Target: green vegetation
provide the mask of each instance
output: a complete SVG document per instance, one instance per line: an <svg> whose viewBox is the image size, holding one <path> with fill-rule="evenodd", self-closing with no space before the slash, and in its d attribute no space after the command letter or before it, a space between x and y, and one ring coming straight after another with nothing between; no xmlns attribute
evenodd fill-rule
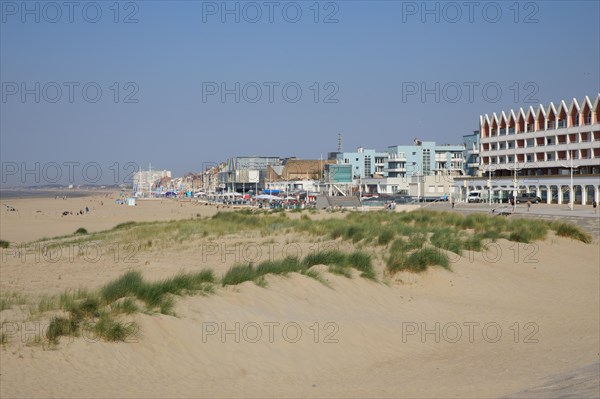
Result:
<svg viewBox="0 0 600 399"><path fill-rule="evenodd" d="M163 222L130 222L122 223L107 231L87 234L77 234L53 239L49 246L65 244L83 244L91 241L107 245L114 242L138 242L140 250L150 251L199 239L211 239L225 235L252 232L262 237L271 237L287 233L305 234L320 239L341 240L360 247L370 243L385 246L388 253L386 263L390 272L404 268L404 259L426 245L461 255L465 251L480 251L488 241L503 239L526 244L545 238L549 229L560 235L587 243L591 243L591 236L576 226L568 223L526 219L514 219L494 217L484 214L473 214L466 216L457 213L422 210L403 213L377 212L350 212L343 218L330 218L322 220L312 220L304 214L299 218L288 218L285 212L266 210L243 210L234 212L220 212L212 217ZM268 273L283 274L293 271L301 273L314 264L319 264L348 266L344 254L326 252L306 256L300 265L291 260L260 264L260 271L252 265L237 265L229 271L222 282L226 285L235 284L241 281L253 281ZM152 299L152 290L148 289L145 299L138 297L142 301L159 305L161 301ZM358 268L366 276L371 274Z"/></svg>
<svg viewBox="0 0 600 399"><path fill-rule="evenodd" d="M308 255L301 261L295 257L289 257L279 260L271 260L262 262L255 266L250 264L235 265L229 269L221 279L222 286L231 285L236 285L248 281L253 281L263 286L267 285L263 278L268 274L283 275L296 272L321 281L319 273L309 270L312 266L322 264L328 266L331 272L351 277L350 267L362 272L361 276L375 280L375 273L372 266L370 255L360 252L354 252L347 255L338 251L323 251Z"/></svg>
<svg viewBox="0 0 600 399"><path fill-rule="evenodd" d="M12 308L16 305L23 305L27 303L26 298L22 295L18 293L14 292L3 292L0 297L0 311Z"/></svg>
<svg viewBox="0 0 600 399"><path fill-rule="evenodd" d="M550 224L550 228L555 231L556 234L563 237L566 237L586 243L592 243L592 238L590 234L582 230L578 227L572 224L563 222L554 222Z"/></svg>
<svg viewBox="0 0 600 399"><path fill-rule="evenodd" d="M245 211L221 212L212 217L164 222L125 222L108 231L89 233L81 228L74 234L49 240L49 245L81 244L92 242L107 246L115 242L141 242L140 250L153 251L175 244L204 239L213 240L217 237L250 232L255 236L269 238L290 234L307 235L318 241L334 239L341 245L352 248L346 251L333 250L310 253L302 259L290 257L253 264L235 264L218 280L211 269L193 273L181 273L171 278L158 281L145 281L139 271L129 271L95 292L78 290L40 299L36 310L41 313L63 311L51 319L46 338L54 344L62 335L79 335L83 328L91 328L96 335L108 341L120 341L137 332L137 327L126 319L139 311L173 314L177 296L214 293L216 283L225 286L251 281L264 288L267 283L266 276L298 273L327 284L313 265L325 265L329 272L351 278L355 269L361 277L377 280L372 254L354 249L377 245L382 252L387 274L393 274L400 271L422 272L432 265L450 270L450 253L461 255L466 251L480 251L491 241L502 239L523 243L527 243L546 238L548 231L586 243L591 243L591 235L570 223L525 219L502 218L479 214L465 216L455 213L420 210L406 213L374 212L349 212L341 218L312 220L306 215L288 217L284 211ZM0 311L26 303L25 298L15 294L4 294L0 299ZM0 240L0 246L6 248L10 243Z"/></svg>
<svg viewBox="0 0 600 399"><path fill-rule="evenodd" d="M5 240L0 240L0 248L9 248L10 244L10 242Z"/></svg>
<svg viewBox="0 0 600 399"><path fill-rule="evenodd" d="M162 313L166 309L171 309L173 305L169 303L169 295L180 295L211 292L215 278L212 270L205 270L197 273L180 274L172 278L156 282L145 282L139 272L131 271L126 273L118 279L104 286L100 292L102 298L106 303L110 303L122 298L134 297L146 304L148 310L152 311L157 308L160 308ZM122 305L124 311L131 309L133 304L130 299L128 305Z"/></svg>
<svg viewBox="0 0 600 399"><path fill-rule="evenodd" d="M84 235L88 234L88 232L85 228L81 227L77 229L74 234L77 235Z"/></svg>

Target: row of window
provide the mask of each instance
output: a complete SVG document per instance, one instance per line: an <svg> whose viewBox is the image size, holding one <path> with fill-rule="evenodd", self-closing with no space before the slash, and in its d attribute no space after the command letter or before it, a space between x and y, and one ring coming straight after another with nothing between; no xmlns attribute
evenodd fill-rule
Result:
<svg viewBox="0 0 600 399"><path fill-rule="evenodd" d="M586 159L592 159L592 151L582 150L580 151L572 151L570 157L566 151L556 151L533 154L526 154L523 156L519 156L516 161L520 163L527 162L557 161L577 160ZM483 165L492 164L497 164L514 163L515 159L514 155L505 156L485 157L483 159ZM600 154L596 154L595 158Z"/></svg>
<svg viewBox="0 0 600 399"><path fill-rule="evenodd" d="M530 114L525 121L522 115L516 122L512 117L506 122L503 116L498 124L495 120L489 125L489 118L482 127L482 137L486 137L528 132L558 129L589 125L600 122L600 109L596 109L592 112L587 104L582 113L576 112L569 114L564 110L560 112L557 119L554 114L551 110L548 119L538 111L538 117L536 118Z"/></svg>

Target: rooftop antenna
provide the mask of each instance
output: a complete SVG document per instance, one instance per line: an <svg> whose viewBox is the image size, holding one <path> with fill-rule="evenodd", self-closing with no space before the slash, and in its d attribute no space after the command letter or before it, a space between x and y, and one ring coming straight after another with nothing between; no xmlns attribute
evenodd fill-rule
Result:
<svg viewBox="0 0 600 399"><path fill-rule="evenodd" d="M342 137L342 133L338 133L338 137L337 142L338 152L342 152L343 150L342 142L343 144Z"/></svg>

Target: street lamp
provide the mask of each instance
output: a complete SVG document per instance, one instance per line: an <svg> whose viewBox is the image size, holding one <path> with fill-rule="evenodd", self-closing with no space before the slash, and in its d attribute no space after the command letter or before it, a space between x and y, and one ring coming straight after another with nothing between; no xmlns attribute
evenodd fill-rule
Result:
<svg viewBox="0 0 600 399"><path fill-rule="evenodd" d="M570 169L570 177L569 198L569 209L572 210L574 209L574 198L575 196L573 184L574 175L574 169L575 169L579 168L579 164L578 166L573 166L572 150L566 150L569 154L569 158L570 162L569 165L566 165L561 163L561 166L565 167Z"/></svg>

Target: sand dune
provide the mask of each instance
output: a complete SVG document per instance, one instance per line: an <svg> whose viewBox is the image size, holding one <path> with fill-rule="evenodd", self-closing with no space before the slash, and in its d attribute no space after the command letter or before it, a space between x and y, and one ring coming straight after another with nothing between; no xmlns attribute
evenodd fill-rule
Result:
<svg viewBox="0 0 600 399"><path fill-rule="evenodd" d="M546 376L599 360L598 256L572 263L568 270L550 260L561 258L566 260L590 250L583 245L556 239L557 243L541 243L540 263L534 266L507 262L490 265L480 261L456 263L454 272L435 269L423 274L415 284L389 286L356 277L352 279L330 275L332 288L300 275L268 278L268 289L247 283L235 288L220 289L212 296L183 298L176 304L177 317L161 315L137 315L142 332L137 342L116 344L82 339L69 340L64 337L59 350L45 351L35 347L7 347L2 355L2 396L137 397L181 396L188 397L287 397L310 396L362 397L369 396L400 397L498 397L538 384ZM423 327L433 330L439 322L439 333L422 335ZM234 332L221 336L223 329L235 330L238 322L238 343ZM472 337L467 323L474 323ZM515 335L515 322L521 332Z"/></svg>
<svg viewBox="0 0 600 399"><path fill-rule="evenodd" d="M0 311L4 327L16 325L22 327L1 350L0 397L464 397L526 396L531 388L548 385L548 377L593 364L600 360L600 255L597 244L585 244L552 235L535 246L535 263L525 263L523 243L515 256L515 243L500 240L498 244L503 254L495 263L477 253L453 263L451 272L435 267L422 274L400 274L386 283L323 273L331 286L295 273L288 277L268 276L266 289L251 283L217 289L213 295L178 298L175 316L136 314L141 333L123 344L97 341L91 335L78 338L63 337L58 348L48 350L38 345L24 345L26 336L17 310ZM0 288L33 296L82 287L95 289L129 269L139 270L151 280L171 276L179 270L195 270L204 267L193 248L183 248L179 254L171 250L140 255L142 261L134 266L107 260L92 265L81 261L46 264L9 259L1 264ZM576 392L594 397L594 379L588 379L590 388ZM169 205L166 218L180 207ZM216 267L220 274L230 262ZM91 229L103 227L100 221Z"/></svg>

